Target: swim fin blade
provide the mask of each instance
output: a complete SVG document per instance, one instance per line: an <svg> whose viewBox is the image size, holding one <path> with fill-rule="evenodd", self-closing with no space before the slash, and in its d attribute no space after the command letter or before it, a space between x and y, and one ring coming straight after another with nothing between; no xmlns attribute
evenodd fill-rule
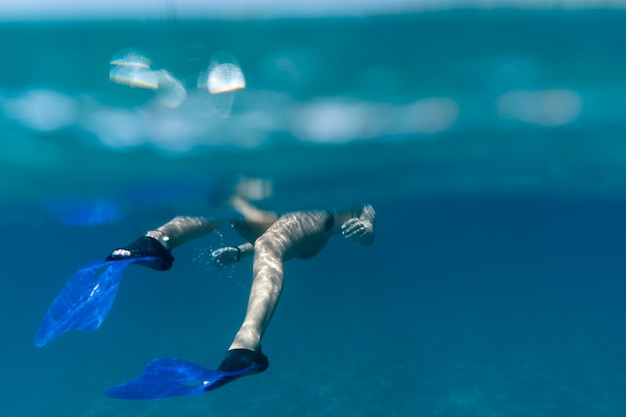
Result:
<svg viewBox="0 0 626 417"><path fill-rule="evenodd" d="M134 263L159 261L152 257L136 257L120 260L95 262L79 269L68 281L65 286L52 303L43 319L36 335L35 341L36 347L41 347L68 331L74 329L89 332L96 330L101 324L109 312L116 295L122 275L128 266Z"/></svg>
<svg viewBox="0 0 626 417"><path fill-rule="evenodd" d="M240 377L258 373L265 369L262 365L255 364L241 370L233 371L211 370L181 359L171 358L160 358L150 362L140 376L132 380L108 389L104 394L112 398L140 400L141 399L158 399L179 396L196 395L216 389Z"/></svg>

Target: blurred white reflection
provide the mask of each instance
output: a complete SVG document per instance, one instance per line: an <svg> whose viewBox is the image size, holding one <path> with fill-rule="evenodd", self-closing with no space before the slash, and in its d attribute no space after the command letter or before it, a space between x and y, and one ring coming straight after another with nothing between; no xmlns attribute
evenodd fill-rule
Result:
<svg viewBox="0 0 626 417"><path fill-rule="evenodd" d="M294 122L292 128L300 138L313 142L326 143L339 143L362 139L366 139L388 134L408 134L415 133L431 135L445 131L452 127L457 120L460 110L455 100L443 97L433 97L419 100L407 106L400 106L384 103L334 99L320 99L301 106L290 119Z"/></svg>
<svg viewBox="0 0 626 417"><path fill-rule="evenodd" d="M266 179L241 176L239 178L234 191L236 195L250 201L258 201L270 197L273 192L273 181Z"/></svg>
<svg viewBox="0 0 626 417"><path fill-rule="evenodd" d="M188 118L183 112L172 112L160 107L150 106L144 108L134 109L125 109L103 108L92 111L83 121L83 128L96 135L101 143L108 147L120 149L131 148L148 144L169 152L182 153L189 151L195 146L204 143L206 127L195 120Z"/></svg>
<svg viewBox="0 0 626 417"><path fill-rule="evenodd" d="M152 89L156 90L158 87L158 79L155 73L151 70L139 67L127 66L119 66L111 69L110 74L110 80L118 84L127 85L131 87L140 88Z"/></svg>
<svg viewBox="0 0 626 417"><path fill-rule="evenodd" d="M497 104L498 114L503 118L520 120L529 123L545 126L558 126L570 123L577 119L581 112L583 107L583 99L577 92L563 89L553 89L551 90L538 90L534 91L524 90L514 91L508 92L498 97Z"/></svg>
<svg viewBox="0 0 626 417"><path fill-rule="evenodd" d="M246 88L246 84L244 75L239 65L236 57L231 53L223 51L214 54L211 58L210 65L205 73L201 73L198 79L198 88L203 89L207 89L212 94L222 94Z"/></svg>
<svg viewBox="0 0 626 417"><path fill-rule="evenodd" d="M138 146L144 143L142 136L145 130L142 125L141 113L136 110L130 109L97 108L87 114L83 121L83 126L86 131L94 133L102 144L109 147L116 148L122 148Z"/></svg>
<svg viewBox="0 0 626 417"><path fill-rule="evenodd" d="M386 105L365 102L330 99L320 99L307 104L301 107L292 119L294 123L293 128L299 136L309 141L323 143L342 143L356 139L371 138L381 133L386 119L385 115L389 114L389 109Z"/></svg>
<svg viewBox="0 0 626 417"><path fill-rule="evenodd" d="M157 77L159 93L156 99L163 105L170 108L177 108L184 102L187 97L187 93L181 82L175 78L168 72L164 70L160 70L155 73Z"/></svg>
<svg viewBox="0 0 626 417"><path fill-rule="evenodd" d="M141 68L150 69L152 63L150 59L140 52L136 50L131 49L127 49L119 52L113 58L110 62L111 65L133 67Z"/></svg>
<svg viewBox="0 0 626 417"><path fill-rule="evenodd" d="M132 50L127 50L119 53L110 61L111 66L110 73L110 80L116 83L133 87L139 88L158 89L158 77L151 69L151 62L148 58L138 51Z"/></svg>
<svg viewBox="0 0 626 417"><path fill-rule="evenodd" d="M206 72L199 75L198 80L198 88L202 90L206 89L214 97L212 110L219 116L223 118L229 118L234 102L234 95L237 90L241 90L245 88L246 84L244 75L236 60L235 56L227 52L221 52L213 55L211 62Z"/></svg>
<svg viewBox="0 0 626 417"><path fill-rule="evenodd" d="M110 62L111 66L110 73L110 80L118 84L127 85L131 87L158 90L157 101L163 105L170 108L177 108L184 102L187 97L187 93L182 83L166 70L152 70L151 66L152 62L144 55L140 52L135 50L126 50L117 54Z"/></svg>
<svg viewBox="0 0 626 417"><path fill-rule="evenodd" d="M7 99L3 106L4 113L7 119L12 119L31 129L41 131L53 131L74 124L77 120L79 112L78 105L72 97L61 94L57 92L45 90L32 90L15 99Z"/></svg>
<svg viewBox="0 0 626 417"><path fill-rule="evenodd" d="M218 65L209 71L207 82L207 88L211 94L219 94L234 91L245 88L245 79L242 71L237 65L230 63Z"/></svg>
<svg viewBox="0 0 626 417"><path fill-rule="evenodd" d="M438 133L447 130L456 122L459 112L458 104L452 98L438 97L434 97L417 101L410 105L404 113L400 112L404 117L404 126L399 126L400 132L404 128L407 133L412 132L430 134Z"/></svg>

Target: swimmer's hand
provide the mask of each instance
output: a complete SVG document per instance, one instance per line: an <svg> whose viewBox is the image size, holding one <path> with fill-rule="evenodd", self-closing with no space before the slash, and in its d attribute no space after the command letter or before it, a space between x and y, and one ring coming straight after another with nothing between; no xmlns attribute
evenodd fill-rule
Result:
<svg viewBox="0 0 626 417"><path fill-rule="evenodd" d="M363 221L358 218L351 218L344 223L341 227L342 231L342 235L347 239L364 244L369 244L373 241L374 233L373 226L371 223Z"/></svg>
<svg viewBox="0 0 626 417"><path fill-rule="evenodd" d="M214 250L211 254L211 259L214 265L219 269L221 269L228 265L235 263L239 261L241 257L241 250L237 247L225 247Z"/></svg>

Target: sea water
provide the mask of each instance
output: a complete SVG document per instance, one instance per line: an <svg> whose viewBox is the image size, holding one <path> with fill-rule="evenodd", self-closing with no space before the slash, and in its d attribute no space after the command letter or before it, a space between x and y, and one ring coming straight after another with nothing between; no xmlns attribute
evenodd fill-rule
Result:
<svg viewBox="0 0 626 417"><path fill-rule="evenodd" d="M626 414L626 261L626 150L624 117L626 105L626 14L607 10L533 11L506 10L490 11L461 10L418 14L316 19L3 22L0 26L0 228L0 328L3 332L0 407L3 416L446 416L620 416ZM201 396L142 402L112 400L103 396L104 389L137 376L147 362L158 357L180 357L210 368L218 365L243 317L251 278L251 260L218 271L209 264L210 250L242 241L229 227L176 249L174 267L163 274L135 266L127 271L109 317L95 333L70 332L43 348L34 348L34 334L49 304L74 271L177 215L228 216L221 202L240 185L260 206L281 212L372 203L377 210L376 244L365 248L337 237L314 259L287 263L284 294L262 344L271 364L268 370Z"/></svg>

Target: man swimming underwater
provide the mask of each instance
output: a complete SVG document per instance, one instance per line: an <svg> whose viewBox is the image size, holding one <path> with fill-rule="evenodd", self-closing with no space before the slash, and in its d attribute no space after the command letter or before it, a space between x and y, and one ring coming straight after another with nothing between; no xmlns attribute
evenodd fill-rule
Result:
<svg viewBox="0 0 626 417"><path fill-rule="evenodd" d="M364 245L371 245L375 238L375 211L371 205L365 205L354 211L299 211L282 214L261 210L239 196L231 198L230 204L241 216L240 220L232 222L234 228L247 242L235 247L226 247L215 250L211 255L213 263L219 267L238 262L242 257L253 256L253 279L245 318L218 369L236 377L263 372L269 365L268 359L262 351L260 342L276 308L284 282L284 262L294 258L305 259L312 258L324 248L332 236L341 234L346 238ZM116 249L107 258L107 262L139 257L151 257L150 261L142 264L156 270L170 270L174 260L171 251L187 241L209 234L224 223L201 217L186 217L178 216L125 247ZM230 381L225 379L210 390Z"/></svg>

